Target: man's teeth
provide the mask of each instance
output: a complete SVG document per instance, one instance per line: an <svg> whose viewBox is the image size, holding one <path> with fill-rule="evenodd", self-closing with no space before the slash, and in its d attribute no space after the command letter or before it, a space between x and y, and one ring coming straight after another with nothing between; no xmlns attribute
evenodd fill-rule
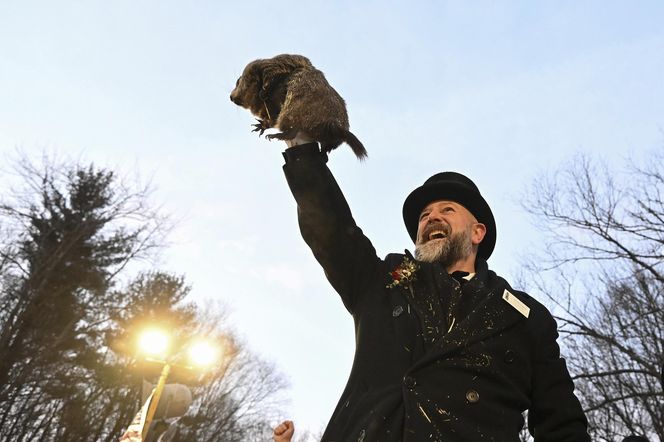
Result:
<svg viewBox="0 0 664 442"><path fill-rule="evenodd" d="M436 231L431 232L429 235L429 239L438 239L445 238L446 236L445 232L436 230Z"/></svg>

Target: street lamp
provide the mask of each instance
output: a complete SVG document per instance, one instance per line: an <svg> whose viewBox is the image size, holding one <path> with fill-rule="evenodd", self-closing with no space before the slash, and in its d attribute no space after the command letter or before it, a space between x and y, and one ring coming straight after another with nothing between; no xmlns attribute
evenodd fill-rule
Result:
<svg viewBox="0 0 664 442"><path fill-rule="evenodd" d="M168 353L170 346L170 335L161 329L157 328L146 328L141 334L138 340L138 344L140 352L146 355L160 359L164 359Z"/></svg>
<svg viewBox="0 0 664 442"><path fill-rule="evenodd" d="M199 340L194 342L189 346L188 355L190 364L196 367L206 369L211 367L218 362L220 354L220 350L218 346L212 345L209 341Z"/></svg>
<svg viewBox="0 0 664 442"><path fill-rule="evenodd" d="M168 377L172 366L182 366L192 369L206 370L214 366L220 357L220 349L209 341L201 339L197 339L185 347L188 358L187 364L182 364L180 358L183 349L174 352L171 348L171 336L163 330L156 328L148 328L143 331L138 340L139 351L153 361L163 364L158 382L153 391L142 431L142 440L147 440L147 436Z"/></svg>

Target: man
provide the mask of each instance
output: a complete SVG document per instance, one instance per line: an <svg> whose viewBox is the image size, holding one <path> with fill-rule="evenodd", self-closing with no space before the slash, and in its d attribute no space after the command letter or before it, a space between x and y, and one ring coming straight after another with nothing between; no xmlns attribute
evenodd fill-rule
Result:
<svg viewBox="0 0 664 442"><path fill-rule="evenodd" d="M507 282L488 269L487 263L496 242L496 225L490 208L472 181L459 173L445 172L433 176L408 196L403 207L405 225L416 246L414 258L409 252L378 258L373 246L353 220L351 212L316 143L309 143L286 148L284 171L298 207L298 218L302 235L353 318L356 332L356 352L348 382L321 440L329 442L368 441L518 441L523 422L522 412L529 409L529 428L536 441L588 441L585 418L557 344L556 323L546 308L524 293L512 289Z"/></svg>

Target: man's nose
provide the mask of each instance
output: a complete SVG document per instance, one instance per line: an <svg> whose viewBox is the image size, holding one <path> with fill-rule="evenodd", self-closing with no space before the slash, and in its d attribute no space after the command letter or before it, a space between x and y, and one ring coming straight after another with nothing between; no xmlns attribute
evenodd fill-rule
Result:
<svg viewBox="0 0 664 442"><path fill-rule="evenodd" d="M443 221L444 219L441 212L435 211L431 211L427 216L427 223L429 224Z"/></svg>

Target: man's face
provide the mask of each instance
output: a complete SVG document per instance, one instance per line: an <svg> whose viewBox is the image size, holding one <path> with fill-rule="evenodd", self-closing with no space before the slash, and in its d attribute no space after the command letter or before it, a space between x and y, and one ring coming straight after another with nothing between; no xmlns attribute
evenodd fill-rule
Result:
<svg viewBox="0 0 664 442"><path fill-rule="evenodd" d="M458 262L469 258L481 241L486 230L484 225L477 222L474 216L463 206L453 201L442 200L433 202L426 206L420 214L415 253L415 257L419 260L429 262L440 262L447 268Z"/></svg>

